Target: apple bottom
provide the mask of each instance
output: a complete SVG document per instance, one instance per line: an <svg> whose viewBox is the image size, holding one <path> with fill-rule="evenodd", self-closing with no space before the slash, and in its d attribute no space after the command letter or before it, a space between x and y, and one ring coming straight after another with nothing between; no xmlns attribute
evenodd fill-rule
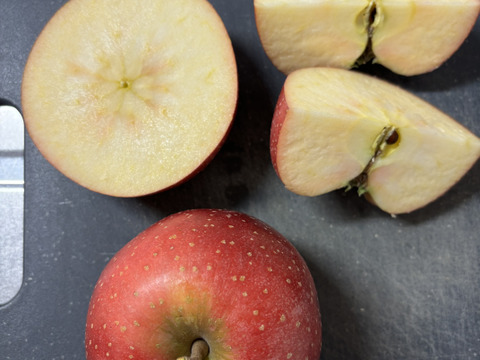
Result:
<svg viewBox="0 0 480 360"><path fill-rule="evenodd" d="M102 273L93 292L86 324L86 347L88 360L110 357L117 359L173 359L189 357L195 340L202 339L208 344L208 359L318 359L321 346L321 327L318 301L314 283L306 264L294 247L275 230L258 220L236 212L204 209L188 211L173 215L157 223L138 236L117 253Z"/></svg>

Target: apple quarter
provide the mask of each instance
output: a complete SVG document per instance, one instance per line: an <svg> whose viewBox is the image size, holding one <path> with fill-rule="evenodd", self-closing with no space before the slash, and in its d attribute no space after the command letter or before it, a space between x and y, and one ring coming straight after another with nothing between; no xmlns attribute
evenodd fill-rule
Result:
<svg viewBox="0 0 480 360"><path fill-rule="evenodd" d="M470 169L480 156L480 139L459 123L423 100L400 88L377 78L354 71L331 68L309 68L295 71L287 77L277 104L272 123L270 146L273 166L286 188L297 194L308 196L317 196L340 188L358 187L361 194L365 193L368 198L386 212L394 214L411 212L430 203L448 190Z"/></svg>
<svg viewBox="0 0 480 360"><path fill-rule="evenodd" d="M286 74L302 68L315 67L333 67L349 69L371 62L380 64L398 74L410 76L426 73L436 69L455 53L468 36L479 15L480 9L480 0L255 0L254 4L257 29L262 46L275 67Z"/></svg>
<svg viewBox="0 0 480 360"><path fill-rule="evenodd" d="M212 6L205 0L145 0L140 3L134 0L69 0L49 21L33 46L25 68L22 87L22 105L27 129L31 138L45 158L62 173L79 184L94 191L109 195L126 197L143 195L169 188L191 177L211 160L228 134L234 115L238 93L237 68L231 41L222 21Z"/></svg>

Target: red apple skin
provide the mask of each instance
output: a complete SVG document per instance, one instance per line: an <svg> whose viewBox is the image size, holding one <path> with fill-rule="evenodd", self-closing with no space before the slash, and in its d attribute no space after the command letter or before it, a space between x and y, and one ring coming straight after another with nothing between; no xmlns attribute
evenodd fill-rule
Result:
<svg viewBox="0 0 480 360"><path fill-rule="evenodd" d="M274 169L278 175L277 158L277 151L279 135L289 109L285 96L285 87L283 86L279 95L276 106L274 112L271 128L270 137L270 151L271 159Z"/></svg>
<svg viewBox="0 0 480 360"><path fill-rule="evenodd" d="M85 340L88 360L105 359L145 359L170 360L189 355L190 343L199 338L206 340L210 347L209 359L233 359L238 360L271 359L300 359L318 360L321 347L321 325L318 301L314 282L305 262L295 248L283 236L266 224L245 214L223 210L198 209L174 214L158 222L140 234L119 251L106 266L93 291L87 317Z"/></svg>

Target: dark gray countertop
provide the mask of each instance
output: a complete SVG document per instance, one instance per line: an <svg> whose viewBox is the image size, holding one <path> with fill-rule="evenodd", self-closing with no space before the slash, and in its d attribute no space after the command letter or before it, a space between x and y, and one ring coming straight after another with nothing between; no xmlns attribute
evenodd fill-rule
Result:
<svg viewBox="0 0 480 360"><path fill-rule="evenodd" d="M203 207L235 209L256 216L274 227L292 241L306 259L316 281L322 313L324 337L322 359L349 360L376 360L399 359L422 360L463 360L480 358L480 223L480 163L476 164L466 176L442 198L425 208L408 215L392 218L352 193L336 192L316 198L304 198L286 191L271 167L269 152L269 129L275 103L284 79L265 56L257 35L253 13L253 0L211 0L231 35L238 62L240 88L238 110L233 129L225 145L210 165L191 181L169 191L144 198L122 199L103 196L79 187L52 168L40 154L26 135L25 233L25 259L23 287L15 299L0 309L0 358L17 360L84 359L84 324L89 298L98 276L111 256L140 231L165 216L184 209ZM439 69L431 73L410 78L398 76L378 66L361 69L400 85L425 99L480 135L480 20L458 52ZM64 1L60 0L0 0L0 102L20 107L20 88L23 70L30 48L43 26Z"/></svg>

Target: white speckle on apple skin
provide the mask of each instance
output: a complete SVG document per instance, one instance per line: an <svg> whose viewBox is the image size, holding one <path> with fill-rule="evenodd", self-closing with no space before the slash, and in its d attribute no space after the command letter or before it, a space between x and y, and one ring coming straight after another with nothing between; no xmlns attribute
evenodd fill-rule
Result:
<svg viewBox="0 0 480 360"><path fill-rule="evenodd" d="M117 332L137 344L136 348L143 347L139 329L152 327L148 319L152 317L160 320L172 313L172 305L176 303L183 318L195 309L200 300L197 294L209 294L213 290L204 284L215 284L216 297L207 296L208 322L217 322L221 315L215 312L213 305L233 309L239 313L235 324L242 322L253 330L249 336L264 336L271 339L279 327L290 334L294 329L302 346L279 348L277 358L285 358L289 355L304 359L314 343L314 352L320 349L318 342L320 323L314 316L301 317L300 306L294 311L290 308L300 302L302 307L318 308L313 280L306 280L300 269L306 267L290 248L282 241L270 239L273 233L257 222L259 230L245 231L251 224L243 218L231 216L229 225L216 220L220 213L211 214L209 222L217 226L205 228L203 232L191 232L191 228L198 228L198 219L191 213L187 216L179 214L172 216L179 223L169 222L167 235L163 221L154 226L151 233L133 240L136 256L117 254L116 266L107 267L100 279L97 292L101 294L100 289L107 289L108 298L93 294L89 315L92 319L100 316L107 328L103 330L105 337L114 347L99 344L98 352L105 356L107 348L111 358L117 358L117 347L121 347L121 342L109 335L113 329L107 325L113 323L106 315L114 305L125 301L126 291L134 294L134 301L130 301L129 309L142 308L150 312L147 319L141 312L131 319L119 317ZM235 353L243 347L234 338L228 338L225 348ZM155 357L164 360L158 351L164 351L161 339L157 337L150 346L157 350ZM144 284L129 285L128 279L141 275ZM112 274L118 274L123 271L123 286L118 287ZM94 353L90 342L86 342L91 357ZM252 358L246 352L244 357L231 357L244 360ZM175 257L171 252L173 248L171 241L175 242ZM151 279L153 285L146 285L146 279ZM146 254L150 263L142 262ZM222 231L233 232L227 237ZM131 355L141 359L135 351ZM188 218L192 223L182 224ZM228 288L228 298L223 296ZM92 306L99 302L100 308ZM194 284L191 290L187 284ZM192 257L199 252L200 257ZM242 268L236 265L243 262ZM271 307L272 302L278 307ZM128 355L124 352L123 359Z"/></svg>

